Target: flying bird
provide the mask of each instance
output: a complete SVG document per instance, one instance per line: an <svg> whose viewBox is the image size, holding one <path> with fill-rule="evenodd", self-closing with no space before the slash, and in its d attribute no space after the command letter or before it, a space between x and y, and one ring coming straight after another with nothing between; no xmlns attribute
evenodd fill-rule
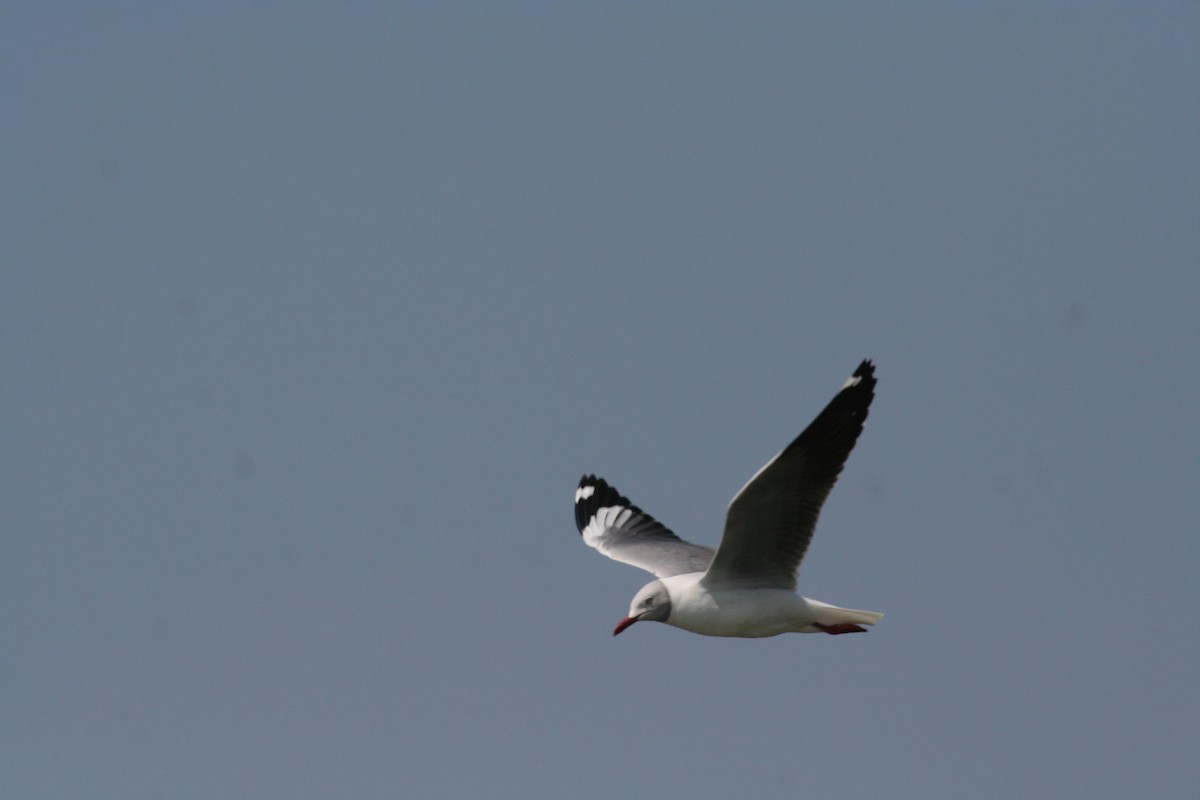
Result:
<svg viewBox="0 0 1200 800"><path fill-rule="evenodd" d="M596 475L583 475L575 494L575 521L585 543L612 559L644 569L657 577L635 594L627 616L615 626L614 637L638 621L656 621L708 636L759 638L790 632L841 634L861 631L882 619L882 613L837 607L795 593L797 569L808 547L822 507L862 430L877 385L872 362L865 359L816 419L781 452L765 464L733 498L728 507L722 541L717 549L687 543Z"/></svg>

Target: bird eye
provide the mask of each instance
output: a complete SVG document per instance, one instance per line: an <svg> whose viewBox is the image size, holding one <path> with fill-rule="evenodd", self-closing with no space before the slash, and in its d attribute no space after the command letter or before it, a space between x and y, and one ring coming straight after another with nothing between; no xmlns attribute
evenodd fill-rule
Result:
<svg viewBox="0 0 1200 800"><path fill-rule="evenodd" d="M644 604L648 607L653 606L654 602L654 598L650 597L645 599Z"/></svg>

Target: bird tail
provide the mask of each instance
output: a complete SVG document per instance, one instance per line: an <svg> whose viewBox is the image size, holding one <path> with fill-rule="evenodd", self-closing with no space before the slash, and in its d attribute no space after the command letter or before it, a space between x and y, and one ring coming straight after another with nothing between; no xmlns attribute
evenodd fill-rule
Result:
<svg viewBox="0 0 1200 800"><path fill-rule="evenodd" d="M811 610L815 622L828 626L849 623L873 625L883 618L883 613L871 611L843 608L805 598Z"/></svg>

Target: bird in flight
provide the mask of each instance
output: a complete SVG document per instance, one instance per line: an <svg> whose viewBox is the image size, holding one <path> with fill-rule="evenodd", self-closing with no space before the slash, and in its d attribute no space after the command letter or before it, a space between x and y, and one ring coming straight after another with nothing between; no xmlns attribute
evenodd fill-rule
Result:
<svg viewBox="0 0 1200 800"><path fill-rule="evenodd" d="M797 570L809 544L821 509L862 430L877 385L872 362L865 359L816 419L780 453L765 464L733 498L728 507L722 540L717 550L686 542L595 475L584 475L575 493L575 521L585 543L612 559L644 569L657 577L634 595L628 615L615 626L614 637L638 621L656 621L708 636L759 638L788 632L841 634L861 631L882 619L882 613L837 607L795 593Z"/></svg>

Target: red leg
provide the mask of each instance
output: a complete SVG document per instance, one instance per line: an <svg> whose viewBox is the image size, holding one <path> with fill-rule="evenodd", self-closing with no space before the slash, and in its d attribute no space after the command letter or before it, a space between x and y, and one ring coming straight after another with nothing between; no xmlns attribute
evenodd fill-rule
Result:
<svg viewBox="0 0 1200 800"><path fill-rule="evenodd" d="M850 623L840 623L829 625L814 622L813 626L829 634L834 635L857 632L866 632L866 629L856 624Z"/></svg>

